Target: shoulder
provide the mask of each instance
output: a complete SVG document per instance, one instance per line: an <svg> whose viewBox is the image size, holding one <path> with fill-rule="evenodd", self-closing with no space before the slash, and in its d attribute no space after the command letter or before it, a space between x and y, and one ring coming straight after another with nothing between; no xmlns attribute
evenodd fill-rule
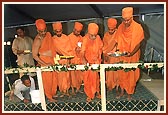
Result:
<svg viewBox="0 0 168 115"><path fill-rule="evenodd" d="M27 36L25 36L26 39L30 41L34 41L33 40L31 37Z"/></svg>
<svg viewBox="0 0 168 115"><path fill-rule="evenodd" d="M135 21L133 21L134 27L136 28L139 27L137 28L142 28L141 24L140 24Z"/></svg>
<svg viewBox="0 0 168 115"><path fill-rule="evenodd" d="M19 41L20 39L20 37L18 37L14 39L13 42Z"/></svg>
<svg viewBox="0 0 168 115"><path fill-rule="evenodd" d="M69 37L67 35L63 34L62 33L62 37Z"/></svg>
<svg viewBox="0 0 168 115"><path fill-rule="evenodd" d="M73 33L72 31L72 33L67 36L70 38L70 39L76 37Z"/></svg>
<svg viewBox="0 0 168 115"><path fill-rule="evenodd" d="M86 35L83 37L83 41L88 39L88 37L90 36Z"/></svg>
<svg viewBox="0 0 168 115"><path fill-rule="evenodd" d="M20 87L21 84L22 86L22 82L21 79L18 79L14 82L15 88Z"/></svg>
<svg viewBox="0 0 168 115"><path fill-rule="evenodd" d="M17 81L16 79L14 83L16 84L22 81L20 80L22 79L17 79Z"/></svg>
<svg viewBox="0 0 168 115"><path fill-rule="evenodd" d="M143 29L141 25L142 24L136 23L138 22L133 21L133 30L136 34L137 31L137 34L143 33Z"/></svg>
<svg viewBox="0 0 168 115"><path fill-rule="evenodd" d="M101 39L100 35L97 35L96 38L101 40Z"/></svg>
<svg viewBox="0 0 168 115"><path fill-rule="evenodd" d="M25 36L25 38L29 39L33 39L29 36Z"/></svg>
<svg viewBox="0 0 168 115"><path fill-rule="evenodd" d="M109 31L105 32L104 37L108 36L108 32Z"/></svg>
<svg viewBox="0 0 168 115"><path fill-rule="evenodd" d="M62 34L62 38L65 39L69 40L69 36L68 36L64 34Z"/></svg>
<svg viewBox="0 0 168 115"><path fill-rule="evenodd" d="M89 34L87 34L82 38L85 39L89 38Z"/></svg>
<svg viewBox="0 0 168 115"><path fill-rule="evenodd" d="M73 33L71 33L67 36L69 37L73 36Z"/></svg>
<svg viewBox="0 0 168 115"><path fill-rule="evenodd" d="M100 36L98 35L97 34L97 39L99 43L102 43L103 42Z"/></svg>
<svg viewBox="0 0 168 115"><path fill-rule="evenodd" d="M122 21L120 25L119 25L117 30L120 30L124 25Z"/></svg>
<svg viewBox="0 0 168 115"><path fill-rule="evenodd" d="M39 35L35 35L37 36L35 37L34 42L41 41L40 36Z"/></svg>
<svg viewBox="0 0 168 115"><path fill-rule="evenodd" d="M41 42L41 39L39 35L37 35L34 40L33 43L33 48L35 48L39 46L40 46Z"/></svg>

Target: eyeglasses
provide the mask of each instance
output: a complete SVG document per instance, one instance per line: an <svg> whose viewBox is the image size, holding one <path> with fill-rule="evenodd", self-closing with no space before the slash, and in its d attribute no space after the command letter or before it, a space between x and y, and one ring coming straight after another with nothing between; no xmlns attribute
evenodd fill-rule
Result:
<svg viewBox="0 0 168 115"><path fill-rule="evenodd" d="M53 30L54 33L58 33L62 32L62 30Z"/></svg>
<svg viewBox="0 0 168 115"><path fill-rule="evenodd" d="M82 31L79 31L75 29L74 28L74 32L80 33Z"/></svg>
<svg viewBox="0 0 168 115"><path fill-rule="evenodd" d="M128 19L126 19L122 18L122 21L125 22L129 22L132 18L132 17Z"/></svg>
<svg viewBox="0 0 168 115"><path fill-rule="evenodd" d="M89 38L93 40L96 39L97 35L98 34L89 34Z"/></svg>
<svg viewBox="0 0 168 115"><path fill-rule="evenodd" d="M111 29L113 28L108 28L109 31L115 31L116 30L116 26L115 28Z"/></svg>
<svg viewBox="0 0 168 115"><path fill-rule="evenodd" d="M97 33L96 35L92 34L89 34L91 38L92 36L93 38L97 36Z"/></svg>
<svg viewBox="0 0 168 115"><path fill-rule="evenodd" d="M47 32L47 29L43 30L38 30L38 33L43 33Z"/></svg>

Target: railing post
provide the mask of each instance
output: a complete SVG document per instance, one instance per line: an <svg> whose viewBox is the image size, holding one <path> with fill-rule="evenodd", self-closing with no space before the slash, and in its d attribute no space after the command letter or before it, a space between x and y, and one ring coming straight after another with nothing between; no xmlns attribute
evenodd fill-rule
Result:
<svg viewBox="0 0 168 115"><path fill-rule="evenodd" d="M100 74L101 88L101 99L102 107L102 111L106 111L106 93L105 80L105 68L102 63L101 65L100 63Z"/></svg>
<svg viewBox="0 0 168 115"><path fill-rule="evenodd" d="M46 102L44 92L43 84L41 72L42 72L40 68L37 68L36 70L38 83L40 94L41 105L43 110L47 111L46 106Z"/></svg>

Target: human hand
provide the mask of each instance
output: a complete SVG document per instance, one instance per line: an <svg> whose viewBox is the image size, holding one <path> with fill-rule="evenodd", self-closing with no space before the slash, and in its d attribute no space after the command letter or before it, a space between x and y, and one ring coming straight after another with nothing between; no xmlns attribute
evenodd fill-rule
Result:
<svg viewBox="0 0 168 115"><path fill-rule="evenodd" d="M50 63L46 63L46 66L52 66L54 64Z"/></svg>
<svg viewBox="0 0 168 115"><path fill-rule="evenodd" d="M17 55L24 54L24 50L17 50Z"/></svg>
<svg viewBox="0 0 168 115"><path fill-rule="evenodd" d="M109 57L108 56L104 56L105 63L106 62L110 61L109 60Z"/></svg>
<svg viewBox="0 0 168 115"><path fill-rule="evenodd" d="M27 54L31 53L30 50L24 50L23 53L24 55Z"/></svg>
<svg viewBox="0 0 168 115"><path fill-rule="evenodd" d="M127 52L125 56L126 57L131 57L132 56L130 52Z"/></svg>
<svg viewBox="0 0 168 115"><path fill-rule="evenodd" d="M75 50L78 54L81 50L81 47L79 47L77 46Z"/></svg>
<svg viewBox="0 0 168 115"><path fill-rule="evenodd" d="M84 58L83 60L83 64L87 64L87 60Z"/></svg>
<svg viewBox="0 0 168 115"><path fill-rule="evenodd" d="M9 96L9 100L14 100L14 91L12 89Z"/></svg>

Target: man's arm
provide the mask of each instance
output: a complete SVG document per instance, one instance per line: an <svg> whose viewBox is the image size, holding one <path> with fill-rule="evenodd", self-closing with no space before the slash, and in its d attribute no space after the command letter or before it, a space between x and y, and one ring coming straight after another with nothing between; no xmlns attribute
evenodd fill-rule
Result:
<svg viewBox="0 0 168 115"><path fill-rule="evenodd" d="M24 50L19 50L18 47L18 40L19 39L15 38L12 44L12 50L15 55L17 55L24 54Z"/></svg>
<svg viewBox="0 0 168 115"><path fill-rule="evenodd" d="M87 37L86 39L84 36L83 41L80 53L82 59L82 63L85 64L87 64L87 61L85 57L85 51L86 47Z"/></svg>
<svg viewBox="0 0 168 115"><path fill-rule="evenodd" d="M112 43L111 41L110 47L109 47L105 49L107 50L103 49L103 54L107 55L107 53L108 53L114 49L117 45L117 43L114 39Z"/></svg>
<svg viewBox="0 0 168 115"><path fill-rule="evenodd" d="M33 78L31 77L30 76L31 84L30 90L35 90L35 83Z"/></svg>
<svg viewBox="0 0 168 115"><path fill-rule="evenodd" d="M32 54L34 59L41 65L46 65L46 63L40 59L38 55L39 53L39 49L41 44L41 40L39 38L35 38L32 48Z"/></svg>
<svg viewBox="0 0 168 115"><path fill-rule="evenodd" d="M132 52L128 52L128 55L125 56L128 57L132 56L138 51L140 47L140 42L134 49Z"/></svg>
<svg viewBox="0 0 168 115"><path fill-rule="evenodd" d="M21 87L23 86L18 86L18 84L15 84L14 90L14 94L20 99L23 100L24 98L21 92Z"/></svg>

